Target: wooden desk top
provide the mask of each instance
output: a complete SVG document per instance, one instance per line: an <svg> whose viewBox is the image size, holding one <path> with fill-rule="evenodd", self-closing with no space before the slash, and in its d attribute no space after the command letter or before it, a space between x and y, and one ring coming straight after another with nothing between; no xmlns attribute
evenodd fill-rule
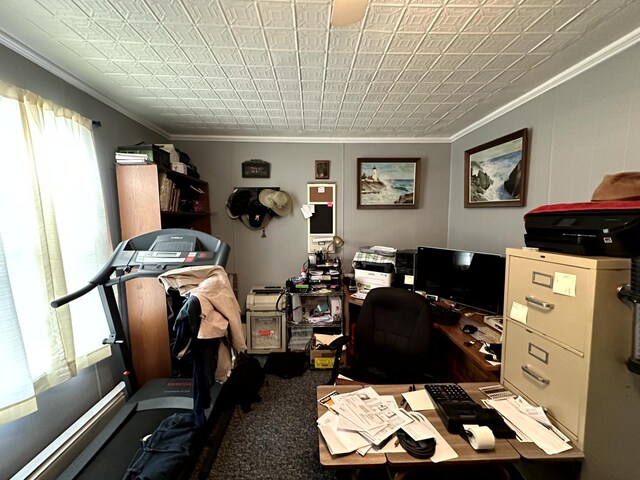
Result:
<svg viewBox="0 0 640 480"><path fill-rule="evenodd" d="M475 451L466 440L459 435L449 433L444 426L435 410L431 410L422 412L454 450L459 456L445 463L472 463L492 461L499 462L514 462L519 460L520 456L507 440L496 439L496 449L489 451ZM387 463L396 467L413 466L420 464L431 464L431 460L424 460L416 458L406 453L369 454L362 456L355 452L347 455L331 456L322 436L319 432L319 440L320 462L324 467L333 468L357 468L367 466L383 465ZM399 405L402 400L402 393L409 391L409 385L374 385L373 388L381 395L393 395ZM333 391L340 393L345 393L361 389L362 385L339 385L331 386L323 385L317 387L317 399ZM318 404L318 417L326 412L326 408Z"/></svg>
<svg viewBox="0 0 640 480"><path fill-rule="evenodd" d="M435 410L421 411L456 452L458 457L442 463L450 464L469 464L483 462L512 463L522 459L534 461L581 461L585 454L574 446L571 450L554 455L548 455L533 443L521 443L516 440L496 439L495 449L490 451L475 451L468 442L459 435L449 433L446 429ZM323 466L329 468L354 468L379 466L388 463L390 467L408 467L431 464L430 460L417 459L406 453L368 454L364 456L355 453L333 457L329 452L322 436L318 431L319 439L320 462ZM399 405L402 400L402 393L409 391L409 385L373 385L374 389L381 395L393 395ZM345 393L361 389L362 385L322 385L317 387L317 398L321 398L331 392ZM491 383L460 383L475 401L480 403L486 396L479 391L479 387L495 384ZM326 412L326 408L318 404L318 417Z"/></svg>
<svg viewBox="0 0 640 480"><path fill-rule="evenodd" d="M463 316L456 325L446 325L434 323L435 328L442 332L455 346L464 351L467 358L483 371L496 373L494 374L499 377L501 365L493 365L486 360L484 354L479 352L483 344L477 341L470 335L463 332L462 327L467 324L472 324L477 327L486 326L482 320L482 316L478 314L473 314L469 316ZM476 342L472 345L468 346L464 343L471 340Z"/></svg>

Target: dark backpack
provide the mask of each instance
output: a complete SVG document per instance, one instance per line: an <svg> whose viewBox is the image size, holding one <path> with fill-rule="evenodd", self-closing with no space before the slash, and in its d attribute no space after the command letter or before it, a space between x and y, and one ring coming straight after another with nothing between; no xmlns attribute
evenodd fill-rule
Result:
<svg viewBox="0 0 640 480"><path fill-rule="evenodd" d="M229 398L233 405L239 404L245 413L249 411L252 403L262 401L259 392L265 380L265 373L259 361L255 357L243 352L238 354L237 363L228 380Z"/></svg>

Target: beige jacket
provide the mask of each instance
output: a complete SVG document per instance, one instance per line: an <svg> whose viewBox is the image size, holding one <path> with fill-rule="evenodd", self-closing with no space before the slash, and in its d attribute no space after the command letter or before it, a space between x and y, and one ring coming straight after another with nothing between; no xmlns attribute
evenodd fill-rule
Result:
<svg viewBox="0 0 640 480"><path fill-rule="evenodd" d="M176 269L165 272L157 277L165 289L174 288L178 290L181 296L194 295L199 299L201 308L201 321L198 338L202 339L221 338L218 354L218 361L215 375L217 382L224 383L230 374L233 367L233 360L232 351L239 352L247 350L245 335L240 316L240 308L231 286L225 269L221 266L197 266Z"/></svg>

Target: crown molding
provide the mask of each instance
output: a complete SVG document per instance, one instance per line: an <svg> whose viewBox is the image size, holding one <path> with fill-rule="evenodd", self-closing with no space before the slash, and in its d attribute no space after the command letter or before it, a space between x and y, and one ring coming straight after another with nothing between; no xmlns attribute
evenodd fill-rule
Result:
<svg viewBox="0 0 640 480"><path fill-rule="evenodd" d="M297 137L261 136L223 135L170 135L169 140L192 141L244 142L277 143L330 143L353 144L405 144L412 143L417 144L432 143L450 143L450 137L341 137L315 137L311 136Z"/></svg>
<svg viewBox="0 0 640 480"><path fill-rule="evenodd" d="M480 120L454 134L450 138L451 142L455 141L524 104L540 96L550 90L572 79L577 76L614 56L635 45L640 41L640 27L588 57L525 94L491 113Z"/></svg>

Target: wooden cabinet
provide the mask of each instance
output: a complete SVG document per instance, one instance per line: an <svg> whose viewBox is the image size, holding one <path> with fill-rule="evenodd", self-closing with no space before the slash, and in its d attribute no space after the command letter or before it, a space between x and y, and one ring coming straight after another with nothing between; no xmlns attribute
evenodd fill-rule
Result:
<svg viewBox="0 0 640 480"><path fill-rule="evenodd" d="M640 403L639 377L628 371L625 363L631 351L632 309L617 297L617 287L630 282L630 259L578 256L519 249L507 249L502 382L510 390L547 409L548 414L585 454L586 459L581 478L635 478L634 465L612 460L627 458L634 463L639 451L636 446L632 455L629 447L637 444L637 433L640 429L640 416L636 413Z"/></svg>
<svg viewBox="0 0 640 480"><path fill-rule="evenodd" d="M153 164L141 165L116 165L116 171L122 240L145 233L165 228L189 228L211 233L208 183ZM126 283L127 314L125 319L128 323L134 369L140 386L152 378L167 377L171 376L171 363L165 293L157 278L139 278Z"/></svg>

